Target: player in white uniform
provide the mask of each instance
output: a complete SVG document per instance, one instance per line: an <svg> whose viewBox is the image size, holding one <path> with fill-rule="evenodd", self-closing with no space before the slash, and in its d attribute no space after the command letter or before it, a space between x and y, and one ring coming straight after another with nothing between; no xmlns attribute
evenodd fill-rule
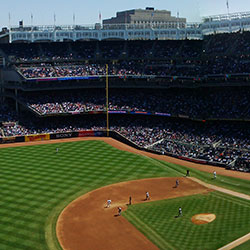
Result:
<svg viewBox="0 0 250 250"><path fill-rule="evenodd" d="M213 172L214 178L215 180L217 176L216 175L216 171Z"/></svg>
<svg viewBox="0 0 250 250"><path fill-rule="evenodd" d="M182 216L182 209L183 208L179 207L179 216L178 214L179 217Z"/></svg>
<svg viewBox="0 0 250 250"><path fill-rule="evenodd" d="M111 199L108 199L107 202L107 208L109 208L111 204Z"/></svg>
<svg viewBox="0 0 250 250"><path fill-rule="evenodd" d="M120 217L122 210L122 208L120 207L118 207L118 214Z"/></svg>
<svg viewBox="0 0 250 250"><path fill-rule="evenodd" d="M146 192L146 200L150 200L150 197L149 192Z"/></svg>
<svg viewBox="0 0 250 250"><path fill-rule="evenodd" d="M59 148L56 148L56 153L60 152L59 151Z"/></svg>

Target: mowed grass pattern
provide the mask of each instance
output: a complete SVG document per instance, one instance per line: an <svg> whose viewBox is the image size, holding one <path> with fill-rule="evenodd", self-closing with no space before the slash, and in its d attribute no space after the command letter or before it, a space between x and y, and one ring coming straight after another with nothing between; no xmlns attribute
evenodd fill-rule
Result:
<svg viewBox="0 0 250 250"><path fill-rule="evenodd" d="M235 248L233 249L236 250L249 250L250 248L250 240L248 240L248 241L242 244Z"/></svg>
<svg viewBox="0 0 250 250"><path fill-rule="evenodd" d="M217 173L217 177L218 178L214 179L213 173L211 173L203 172L193 168L188 168L184 166L177 165L175 164L162 161L158 162L168 167L169 170L176 171L181 175L185 176L186 174L186 170L189 169L192 177L195 177L207 183L218 186L238 192L250 195L250 181L248 180L231 177L219 175Z"/></svg>
<svg viewBox="0 0 250 250"><path fill-rule="evenodd" d="M213 250L223 246L250 232L250 202L245 200L234 197L217 192L212 192L206 195L196 195L142 204L134 205L122 214L161 249L182 249L189 250L198 249L202 250L209 249ZM216 215L216 220L208 224L196 225L191 222L192 215L201 213L212 213ZM183 217L176 217L180 206L182 207L183 213Z"/></svg>
<svg viewBox="0 0 250 250"><path fill-rule="evenodd" d="M6 249L48 249L45 238L45 228L49 217L54 213L58 216L59 212L71 201L80 195L96 188L113 183L129 180L152 177L169 176L174 176L176 173L143 157L126 152L118 150L101 141L84 141L80 142L75 142L8 148L4 148L0 149L0 247L1 250ZM60 151L56 154L56 148Z"/></svg>

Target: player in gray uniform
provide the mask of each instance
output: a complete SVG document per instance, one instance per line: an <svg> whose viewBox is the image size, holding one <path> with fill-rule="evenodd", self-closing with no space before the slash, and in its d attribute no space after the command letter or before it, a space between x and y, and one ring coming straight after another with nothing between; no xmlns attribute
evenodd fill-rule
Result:
<svg viewBox="0 0 250 250"><path fill-rule="evenodd" d="M179 185L179 180L177 178L176 183L176 189Z"/></svg>

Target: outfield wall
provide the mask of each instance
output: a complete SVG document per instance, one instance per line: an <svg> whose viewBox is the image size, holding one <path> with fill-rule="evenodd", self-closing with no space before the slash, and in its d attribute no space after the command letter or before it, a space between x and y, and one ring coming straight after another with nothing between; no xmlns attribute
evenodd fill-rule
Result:
<svg viewBox="0 0 250 250"><path fill-rule="evenodd" d="M58 133L46 134L39 134L22 136L12 137L8 137L0 138L0 144L11 143L20 142L24 142L41 141L55 139L65 139L69 138L86 137L107 137L107 131L105 130L100 131L86 130L81 130L83 131L67 132ZM115 131L109 131L109 136L116 140L117 140L134 148L148 152L161 155L162 153L160 152L144 148L139 146L125 137L119 133ZM165 153L165 155L179 159L201 164L218 166L220 167L227 168L227 165L218 163L209 162L205 160L185 157L183 156L177 156L171 153Z"/></svg>
<svg viewBox="0 0 250 250"><path fill-rule="evenodd" d="M25 141L26 142L37 141L50 140L50 134L40 134L36 135L29 135L24 137Z"/></svg>

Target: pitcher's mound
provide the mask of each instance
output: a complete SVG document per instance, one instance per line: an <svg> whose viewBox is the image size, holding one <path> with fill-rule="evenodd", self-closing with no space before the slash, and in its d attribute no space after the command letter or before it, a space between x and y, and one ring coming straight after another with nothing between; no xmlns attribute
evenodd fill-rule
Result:
<svg viewBox="0 0 250 250"><path fill-rule="evenodd" d="M205 214L200 214L194 215L191 219L191 221L195 224L199 225L202 224L210 223L216 219L216 215L214 214L207 214L203 213Z"/></svg>

